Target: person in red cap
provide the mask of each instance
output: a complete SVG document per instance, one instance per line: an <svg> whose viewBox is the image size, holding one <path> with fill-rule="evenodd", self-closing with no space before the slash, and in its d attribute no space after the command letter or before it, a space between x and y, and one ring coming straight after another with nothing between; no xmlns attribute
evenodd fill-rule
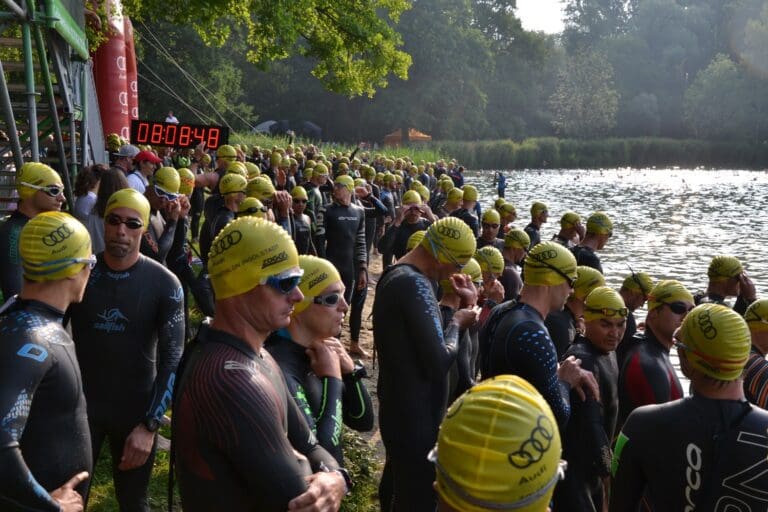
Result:
<svg viewBox="0 0 768 512"><path fill-rule="evenodd" d="M150 178L154 173L158 166L162 161L156 154L150 151L145 150L139 152L133 159L138 167L127 175L127 179L130 187L136 190L142 194L144 194Z"/></svg>

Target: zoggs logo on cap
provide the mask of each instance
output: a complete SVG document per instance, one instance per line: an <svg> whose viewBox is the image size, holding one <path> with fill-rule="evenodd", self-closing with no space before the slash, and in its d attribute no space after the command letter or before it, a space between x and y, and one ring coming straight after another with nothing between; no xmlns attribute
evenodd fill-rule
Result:
<svg viewBox="0 0 768 512"><path fill-rule="evenodd" d="M314 278L308 283L310 289L317 285L319 283L328 278L328 274L324 272L318 276Z"/></svg>
<svg viewBox="0 0 768 512"><path fill-rule="evenodd" d="M242 236L241 232L237 230L233 230L233 231L220 238L213 244L209 253L209 259L212 259L225 251L238 244L242 240Z"/></svg>
<svg viewBox="0 0 768 512"><path fill-rule="evenodd" d="M71 236L75 231L66 224L63 224L53 231L42 237L43 244L47 246L52 247L62 242Z"/></svg>
<svg viewBox="0 0 768 512"><path fill-rule="evenodd" d="M269 258L265 259L262 265L262 269L267 268L267 267L287 260L289 255L284 251Z"/></svg>
<svg viewBox="0 0 768 512"><path fill-rule="evenodd" d="M437 232L441 235L450 238L458 240L461 236L459 230L446 225L442 225L437 227Z"/></svg>

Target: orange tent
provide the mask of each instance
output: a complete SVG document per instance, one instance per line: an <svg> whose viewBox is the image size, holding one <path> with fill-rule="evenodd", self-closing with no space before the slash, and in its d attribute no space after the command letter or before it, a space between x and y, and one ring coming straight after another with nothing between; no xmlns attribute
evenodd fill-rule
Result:
<svg viewBox="0 0 768 512"><path fill-rule="evenodd" d="M391 146L399 146L402 142L402 130L398 129L384 137L384 145ZM432 137L413 128L408 128L408 137L410 142L416 142L431 141Z"/></svg>

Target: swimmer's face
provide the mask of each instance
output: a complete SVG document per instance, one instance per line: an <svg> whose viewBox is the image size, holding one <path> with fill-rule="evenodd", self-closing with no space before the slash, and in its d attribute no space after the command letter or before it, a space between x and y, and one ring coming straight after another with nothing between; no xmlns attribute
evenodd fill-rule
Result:
<svg viewBox="0 0 768 512"><path fill-rule="evenodd" d="M301 318L302 324L306 325L316 339L338 336L341 331L342 325L345 315L349 308L344 296L345 286L340 281L326 287L317 297L319 304L314 302L307 308L297 315Z"/></svg>
<svg viewBox="0 0 768 512"><path fill-rule="evenodd" d="M626 326L626 317L611 317L609 318L602 318L593 320L585 323L585 335L596 347L605 352L610 352L616 349L623 336Z"/></svg>

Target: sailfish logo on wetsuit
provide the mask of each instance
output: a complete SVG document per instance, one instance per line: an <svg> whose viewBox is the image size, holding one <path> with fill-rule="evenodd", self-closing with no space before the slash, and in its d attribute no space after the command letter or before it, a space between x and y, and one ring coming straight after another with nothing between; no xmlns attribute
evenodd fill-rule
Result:
<svg viewBox="0 0 768 512"><path fill-rule="evenodd" d="M65 240L71 236L75 231L67 225L63 224L53 231L42 237L42 241L44 245L51 247Z"/></svg>
<svg viewBox="0 0 768 512"><path fill-rule="evenodd" d="M124 332L126 328L126 325L129 321L127 317L117 308L110 309L105 309L104 313L97 315L101 321L94 324L94 329L104 331L108 333L113 332Z"/></svg>
<svg viewBox="0 0 768 512"><path fill-rule="evenodd" d="M532 430L529 438L523 442L519 450L508 454L508 459L511 464L517 468L524 469L541 460L543 456L550 447L554 434L554 426L550 420L544 415L540 415L538 419L536 427Z"/></svg>

